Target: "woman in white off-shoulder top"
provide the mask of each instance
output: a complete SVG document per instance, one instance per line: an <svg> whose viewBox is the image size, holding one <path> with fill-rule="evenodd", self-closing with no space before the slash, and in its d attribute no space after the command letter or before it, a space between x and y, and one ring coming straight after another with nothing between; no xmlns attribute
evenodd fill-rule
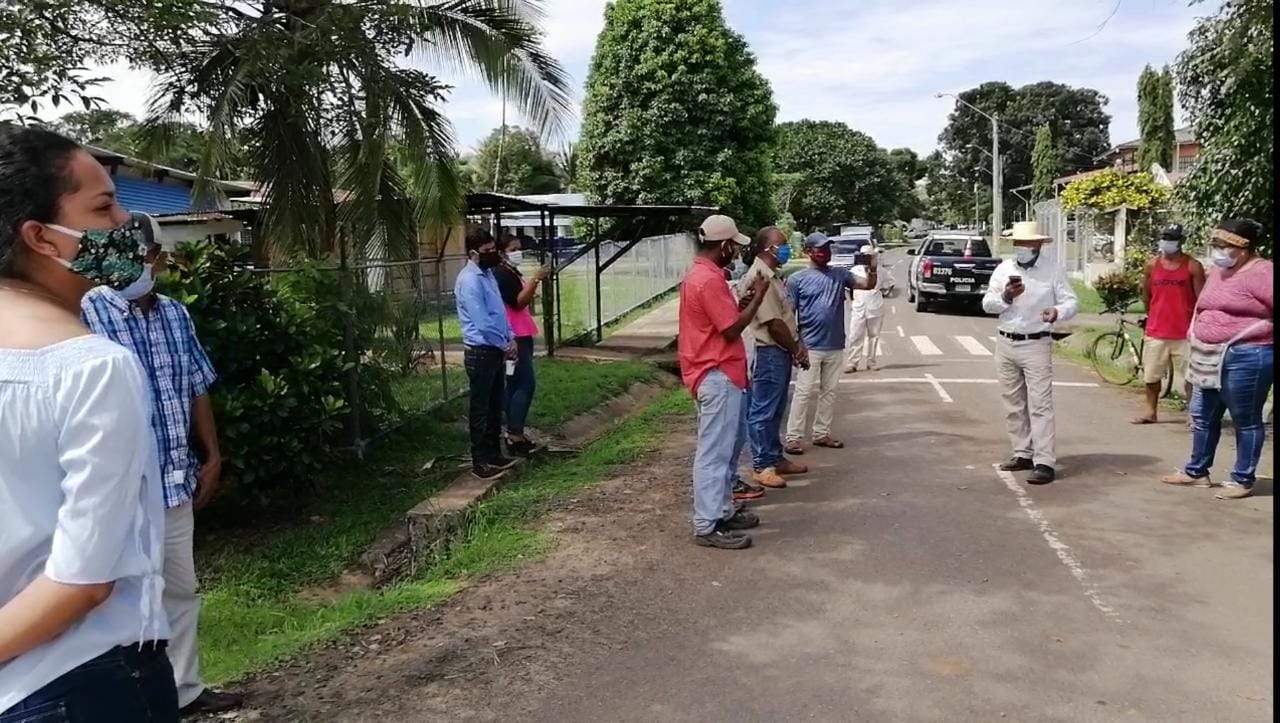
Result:
<svg viewBox="0 0 1280 723"><path fill-rule="evenodd" d="M0 127L0 723L39 721L102 722L177 721L177 704L171 668L164 651L168 630L161 604L163 508L144 372L128 350L91 334L79 321L80 297L95 285L123 286L139 276L142 250L128 216L117 203L111 178L94 158L69 139L39 129Z"/></svg>

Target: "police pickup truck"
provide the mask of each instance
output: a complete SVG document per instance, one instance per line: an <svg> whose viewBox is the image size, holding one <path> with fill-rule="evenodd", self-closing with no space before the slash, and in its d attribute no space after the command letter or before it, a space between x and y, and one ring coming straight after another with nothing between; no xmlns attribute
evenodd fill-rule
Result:
<svg viewBox="0 0 1280 723"><path fill-rule="evenodd" d="M960 231L934 231L919 246L906 252L913 257L908 272L908 301L914 303L917 311L927 311L931 303L938 301L952 301L980 306L982 296L986 291L992 273L1002 260L994 256L985 237L977 233Z"/></svg>

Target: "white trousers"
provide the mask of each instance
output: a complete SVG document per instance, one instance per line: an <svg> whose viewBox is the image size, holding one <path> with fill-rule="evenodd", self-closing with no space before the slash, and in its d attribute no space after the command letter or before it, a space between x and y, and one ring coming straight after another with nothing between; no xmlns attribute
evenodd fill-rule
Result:
<svg viewBox="0 0 1280 723"><path fill-rule="evenodd" d="M877 359L880 333L884 322L884 315L868 316L854 305L851 309L846 352L848 366L856 367L860 363L864 353L869 363L875 363Z"/></svg>
<svg viewBox="0 0 1280 723"><path fill-rule="evenodd" d="M842 370L843 349L829 350L809 350L810 369L797 371L795 390L789 415L786 436L787 442L797 442L803 439L814 397L817 396L817 409L813 424L812 439L821 439L830 435L838 384Z"/></svg>
<svg viewBox="0 0 1280 723"><path fill-rule="evenodd" d="M996 344L996 362L1005 412L1006 426L1014 456L1021 458L1031 458L1036 465L1056 466L1055 433L1055 418L1053 400L1052 340L1048 339L1013 341L1001 336Z"/></svg>
<svg viewBox="0 0 1280 723"><path fill-rule="evenodd" d="M200 679L197 640L197 632L200 604L193 552L194 542L194 511L192 502L167 510L166 515L163 606L171 628L171 635L167 648L167 653L173 668L180 707L190 704L203 692L204 686Z"/></svg>

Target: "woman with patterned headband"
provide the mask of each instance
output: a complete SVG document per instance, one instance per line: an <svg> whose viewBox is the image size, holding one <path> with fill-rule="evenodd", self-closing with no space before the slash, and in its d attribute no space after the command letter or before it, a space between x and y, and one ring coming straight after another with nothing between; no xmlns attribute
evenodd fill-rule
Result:
<svg viewBox="0 0 1280 723"><path fill-rule="evenodd" d="M1229 412L1235 431L1237 452L1230 482L1214 495L1220 499L1238 499L1252 496L1256 470L1265 439L1264 406L1274 378L1273 263L1256 255L1262 232L1261 225L1249 219L1230 219L1219 224L1210 239L1210 267L1204 287L1196 305L1189 335L1191 351L1186 380L1194 387L1189 408L1193 430L1191 455L1182 472L1162 478L1163 483L1181 486L1204 487L1217 486L1208 478L1220 436L1224 412Z"/></svg>

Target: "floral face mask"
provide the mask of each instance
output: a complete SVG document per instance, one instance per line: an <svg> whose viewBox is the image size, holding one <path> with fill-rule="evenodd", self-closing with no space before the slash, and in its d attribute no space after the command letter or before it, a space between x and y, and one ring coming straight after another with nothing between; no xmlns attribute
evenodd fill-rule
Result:
<svg viewBox="0 0 1280 723"><path fill-rule="evenodd" d="M147 247L147 231L139 218L134 217L114 229L93 229L78 231L54 224L46 224L51 228L80 240L80 248L74 260L57 259L69 270L99 285L105 285L118 291L128 287L142 275Z"/></svg>

